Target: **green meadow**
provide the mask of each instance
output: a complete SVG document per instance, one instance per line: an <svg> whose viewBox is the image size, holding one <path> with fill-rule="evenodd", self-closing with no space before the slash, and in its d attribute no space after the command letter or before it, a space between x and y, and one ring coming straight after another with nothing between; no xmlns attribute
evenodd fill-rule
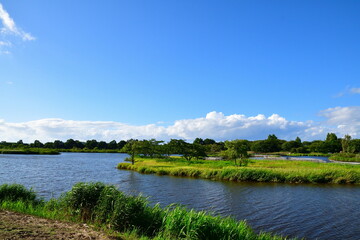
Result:
<svg viewBox="0 0 360 240"><path fill-rule="evenodd" d="M125 163L119 163L117 167L120 169L132 170L140 173L186 177L191 177L217 180L245 182L245 181L256 182L294 183L320 183L343 184L360 184L360 166L356 165L349 165L333 163L321 163L306 161L270 160L249 160L248 166L235 166L234 161L224 161L202 160L188 161L182 158L173 157L162 159L136 158L135 164Z"/></svg>

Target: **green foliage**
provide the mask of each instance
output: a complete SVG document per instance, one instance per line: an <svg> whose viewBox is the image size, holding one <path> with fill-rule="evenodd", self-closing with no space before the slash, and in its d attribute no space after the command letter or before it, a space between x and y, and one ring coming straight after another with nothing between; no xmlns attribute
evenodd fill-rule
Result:
<svg viewBox="0 0 360 240"><path fill-rule="evenodd" d="M90 140L83 142L69 138L65 143L59 140L52 142L48 142L44 144L37 140L33 143L27 144L20 140L17 142L8 142L4 141L0 142L0 148L10 154L26 154L29 148L38 149L37 152L53 150L57 150L57 152L103 152L110 153L125 152L129 151L123 147L130 142L138 142L137 153L144 157L168 157L172 154L179 154L183 156L189 161L194 158L201 159L207 155L214 156L218 156L221 152L225 150L225 143L216 141L208 138L204 139L200 138L196 138L193 143L189 143L181 139L172 139L166 143L154 139L146 140L137 140L131 139L127 141L122 140L117 143L115 139L108 143L104 141ZM258 153L272 153L280 151L284 151L294 153L307 153L311 152L322 153L336 153L340 151L354 153L360 153L360 139L353 139L349 136L345 135L344 139L340 139L333 133L328 133L325 141L317 140L310 142L302 142L298 136L294 141L287 141L279 139L273 134L270 134L266 140L247 141L248 149Z"/></svg>
<svg viewBox="0 0 360 240"><path fill-rule="evenodd" d="M131 163L134 164L135 162L135 156L141 153L142 145L142 143L137 140L130 139L123 148L122 151L123 151L129 154L130 156Z"/></svg>
<svg viewBox="0 0 360 240"><path fill-rule="evenodd" d="M139 235L155 239L180 239L229 240L233 239L256 240L285 239L279 236L273 236L269 234L256 234L242 221L239 222L231 218L222 218L217 216L213 216L205 212L198 212L178 206L174 207L171 205L162 210L158 205L150 206L144 197L138 196L128 196L119 191L113 186L108 186L101 183L78 183L63 197L58 200L53 199L48 202L36 206L26 201L19 200L8 200L1 203L0 208L8 209L44 217L66 220L70 219L80 221L85 221L91 223L96 223L98 226L117 231L126 231L137 238ZM90 217L83 218L85 211ZM0 189L4 189L1 185Z"/></svg>
<svg viewBox="0 0 360 240"><path fill-rule="evenodd" d="M360 139L352 139L349 144L349 152L354 153L360 153Z"/></svg>
<svg viewBox="0 0 360 240"><path fill-rule="evenodd" d="M92 213L99 199L101 193L106 186L107 185L97 182L99 183L93 183L89 184L85 183L78 183L74 185L72 189L63 196L63 200L66 206L73 210L75 214L76 213L84 220L93 219Z"/></svg>
<svg viewBox="0 0 360 240"><path fill-rule="evenodd" d="M212 216L203 211L199 212L192 210L188 210L177 205L175 208L168 209L163 221L164 223L163 227L164 229L160 234L167 239L188 239L201 240L242 239L260 239L257 235L248 228L245 222L239 222L231 218L224 218ZM275 239L271 235L267 234L268 235L263 235L265 239Z"/></svg>
<svg viewBox="0 0 360 240"><path fill-rule="evenodd" d="M5 184L0 186L0 202L7 201L20 201L32 203L39 203L40 201L36 199L36 194L30 189L31 190L26 189L23 185L15 184L7 185L9 184Z"/></svg>
<svg viewBox="0 0 360 240"><path fill-rule="evenodd" d="M248 155L247 151L249 150L249 142L246 140L234 140L232 141L225 141L225 146L226 150L225 151L224 150L222 155L227 159L232 160L236 163L234 164L237 165L237 159L239 159L239 166L246 166L248 163Z"/></svg>
<svg viewBox="0 0 360 240"><path fill-rule="evenodd" d="M343 139L341 140L342 148L342 152L344 153L348 153L350 152L350 148L351 136L349 135L345 135Z"/></svg>
<svg viewBox="0 0 360 240"><path fill-rule="evenodd" d="M281 150L281 142L273 133L271 136L270 134L266 140L261 140L255 141L252 143L251 150L256 152L265 153L273 152L277 152Z"/></svg>

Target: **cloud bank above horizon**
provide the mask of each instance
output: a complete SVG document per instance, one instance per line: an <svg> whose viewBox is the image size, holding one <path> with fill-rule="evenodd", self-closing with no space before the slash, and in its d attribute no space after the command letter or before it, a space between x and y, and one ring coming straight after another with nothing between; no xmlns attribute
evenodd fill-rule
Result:
<svg viewBox="0 0 360 240"><path fill-rule="evenodd" d="M340 138L349 133L354 138L359 138L360 134L360 106L355 106L351 107L337 107L324 110L318 114L326 119L321 122L308 121L304 122L298 121L290 121L276 114L267 117L262 114L248 117L244 115L236 114L226 116L223 113L214 111L209 113L204 117L189 119L177 120L172 124L168 126L162 126L159 124L151 124L138 126L110 121L77 121L51 118L19 123L10 123L0 119L0 141L8 141L13 142L21 139L25 142L32 142L37 139L43 142L58 140L64 141L70 138L83 141L93 139L107 141L115 140L142 139L148 139L155 138L159 140L169 140L173 138L191 141L198 137L214 139L218 141L237 139L244 139L253 140L264 139L270 134L274 134L282 139L289 140L295 139L298 136L304 140L324 139L328 132L336 133Z"/></svg>

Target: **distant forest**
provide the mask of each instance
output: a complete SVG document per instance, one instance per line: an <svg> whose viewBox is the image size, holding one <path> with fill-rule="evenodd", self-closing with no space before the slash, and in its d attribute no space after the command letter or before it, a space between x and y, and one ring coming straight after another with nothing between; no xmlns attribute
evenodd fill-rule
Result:
<svg viewBox="0 0 360 240"><path fill-rule="evenodd" d="M33 143L24 143L21 139L17 142L8 142L4 141L0 142L0 149L13 149L40 148L75 151L102 151L127 152L125 146L129 143L137 142L137 146L142 149L141 152L151 155L158 154L181 154L190 149L210 155L218 153L226 149L225 142L236 142L244 147L248 151L260 153L289 152L302 154L311 153L337 153L341 152L352 153L360 153L360 139L352 139L348 134L343 138L339 138L333 133L328 133L325 140L303 141L298 137L294 140L288 141L279 139L273 134L269 135L267 139L254 141L244 140L235 140L222 142L207 138L206 139L196 138L191 144L181 139L172 139L168 142L158 141L154 139L144 140L131 139L126 141L122 140L118 142L115 140L109 142L93 140L84 141L69 139L64 142L59 140L43 143L36 139Z"/></svg>

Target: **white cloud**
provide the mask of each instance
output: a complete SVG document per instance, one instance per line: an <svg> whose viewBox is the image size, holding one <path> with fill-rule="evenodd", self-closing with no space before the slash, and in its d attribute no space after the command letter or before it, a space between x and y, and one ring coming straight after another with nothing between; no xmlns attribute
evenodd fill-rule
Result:
<svg viewBox="0 0 360 240"><path fill-rule="evenodd" d="M360 88L353 87L347 86L345 90L341 92L334 96L336 98L342 97L350 94L360 94Z"/></svg>
<svg viewBox="0 0 360 240"><path fill-rule="evenodd" d="M348 134L355 138L360 138L360 106L353 106L351 107L340 107L330 108L320 112L320 115L326 118L326 122L323 123L323 127L333 131L341 136Z"/></svg>
<svg viewBox="0 0 360 240"><path fill-rule="evenodd" d="M3 8L2 4L0 2L0 18L2 22L3 28L1 29L1 33L4 34L12 34L18 36L24 41L28 41L35 40L35 37L34 37L29 33L24 32L23 30L17 27L14 21L10 16L7 11Z"/></svg>
<svg viewBox="0 0 360 240"><path fill-rule="evenodd" d="M0 41L0 46L10 46L13 45L9 42L7 41Z"/></svg>
<svg viewBox="0 0 360 240"><path fill-rule="evenodd" d="M1 3L0 4L0 21L2 24L2 28L0 24L0 55L10 55L11 53L9 49L10 48L14 45L13 42L17 40L15 39L20 39L23 41L30 41L35 40L35 37L30 34L31 33L24 32L21 28L17 27L14 21L10 16L8 12L4 9Z"/></svg>
<svg viewBox="0 0 360 240"><path fill-rule="evenodd" d="M322 122L317 122L309 121L305 122L295 121L290 121L276 114L267 117L261 114L254 116L248 117L244 115L235 114L227 116L220 112L210 112L204 117L199 118L178 120L168 126L162 126L158 123L138 126L109 121L78 121L58 119L44 119L19 123L9 123L0 119L0 132L1 140L10 141L16 141L20 139L26 142L32 142L37 139L43 142L59 139L64 141L70 138L81 140L87 140L92 139L108 141L115 140L126 140L131 138L144 139L155 138L161 140L168 140L172 138L185 139L191 141L197 137L206 138L211 138L216 140L247 139L251 140L264 139L270 134L274 134L280 138L288 140L294 139L298 136L304 140L325 139L327 132L333 132L342 138L345 134L349 134L354 138L359 138L360 134L360 107L338 107L334 108L330 108L320 112L320 115L327 119Z"/></svg>
<svg viewBox="0 0 360 240"><path fill-rule="evenodd" d="M360 94L360 88L351 88L350 91L352 94Z"/></svg>

